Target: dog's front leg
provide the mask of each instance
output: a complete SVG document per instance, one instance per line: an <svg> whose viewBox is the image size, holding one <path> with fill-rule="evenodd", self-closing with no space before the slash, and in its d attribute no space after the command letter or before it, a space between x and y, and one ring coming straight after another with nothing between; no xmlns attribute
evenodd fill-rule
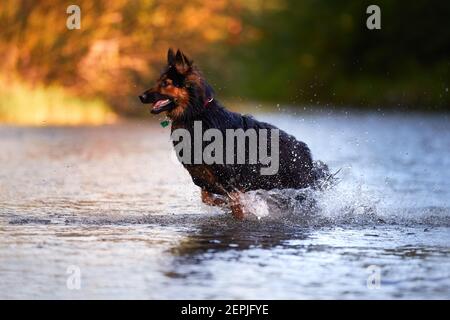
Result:
<svg viewBox="0 0 450 320"><path fill-rule="evenodd" d="M201 192L201 196L202 202L208 205L215 206L223 206L227 204L227 201L221 197L213 194L205 190L202 190Z"/></svg>
<svg viewBox="0 0 450 320"><path fill-rule="evenodd" d="M229 202L232 213L235 218L239 220L243 220L244 218L244 214L243 207L241 203L240 192L233 192L229 193Z"/></svg>

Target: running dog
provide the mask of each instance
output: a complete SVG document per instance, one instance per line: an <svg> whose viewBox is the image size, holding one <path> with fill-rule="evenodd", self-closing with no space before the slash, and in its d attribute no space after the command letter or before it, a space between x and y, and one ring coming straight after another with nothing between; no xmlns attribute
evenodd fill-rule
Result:
<svg viewBox="0 0 450 320"><path fill-rule="evenodd" d="M210 129L216 129L223 133L224 138L223 145L227 145L226 131L230 129L246 131L250 129L254 129L260 141L262 129L269 131L269 137L274 134L272 130L277 130L278 140L278 170L272 174L261 175L262 163L251 163L248 158L249 153L246 149L245 163L231 164L220 162L211 163L204 161L180 161L190 174L195 185L201 188L202 201L210 205L228 205L236 218L242 219L244 214L239 199L241 193L251 190L266 189L298 189L310 187L316 188L319 181L329 175L326 165L313 162L310 150L306 144L269 123L259 121L249 115L242 115L228 110L215 98L213 90L192 60L178 49L176 53L170 48L167 55L167 66L160 76L155 86L139 96L142 103L152 105L151 114L158 114L164 112L171 121L171 132L180 129L185 129L195 137L195 123L201 122L201 129L203 133ZM272 146L267 142L268 149L266 154L270 154ZM237 158L237 147L233 152ZM196 143L193 141L189 145L193 147ZM262 148L259 143L256 148ZM247 146L251 141L246 141ZM202 147L206 146L202 141Z"/></svg>

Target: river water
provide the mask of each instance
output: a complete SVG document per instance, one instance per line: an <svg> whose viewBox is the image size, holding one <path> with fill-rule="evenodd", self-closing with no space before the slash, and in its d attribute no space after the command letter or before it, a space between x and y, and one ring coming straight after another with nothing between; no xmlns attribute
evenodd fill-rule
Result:
<svg viewBox="0 0 450 320"><path fill-rule="evenodd" d="M308 144L315 158L325 161L333 171L339 170L337 186L322 192L292 190L252 193L245 196L252 213L243 221L235 221L228 211L202 204L198 190L171 151L169 131L148 119L96 127L0 127L0 298L113 299L303 299L307 298L332 299L375 299L450 298L450 120L448 115L327 112L297 115L292 112L274 114L262 113L257 118L270 121Z"/></svg>

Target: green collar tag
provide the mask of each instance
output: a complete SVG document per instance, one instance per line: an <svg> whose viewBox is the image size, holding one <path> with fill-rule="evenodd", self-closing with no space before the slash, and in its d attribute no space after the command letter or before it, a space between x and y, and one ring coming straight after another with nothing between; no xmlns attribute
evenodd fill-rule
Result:
<svg viewBox="0 0 450 320"><path fill-rule="evenodd" d="M170 123L170 121L168 120L163 120L165 121L161 121L160 124L163 128L167 127Z"/></svg>

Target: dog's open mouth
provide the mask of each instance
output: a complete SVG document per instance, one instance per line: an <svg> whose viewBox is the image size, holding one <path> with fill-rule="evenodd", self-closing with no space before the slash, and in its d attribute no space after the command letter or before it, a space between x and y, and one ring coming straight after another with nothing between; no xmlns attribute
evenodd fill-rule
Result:
<svg viewBox="0 0 450 320"><path fill-rule="evenodd" d="M160 100L156 100L158 101L154 102L150 113L157 114L164 111L170 110L173 104L173 101L170 99L162 99Z"/></svg>

